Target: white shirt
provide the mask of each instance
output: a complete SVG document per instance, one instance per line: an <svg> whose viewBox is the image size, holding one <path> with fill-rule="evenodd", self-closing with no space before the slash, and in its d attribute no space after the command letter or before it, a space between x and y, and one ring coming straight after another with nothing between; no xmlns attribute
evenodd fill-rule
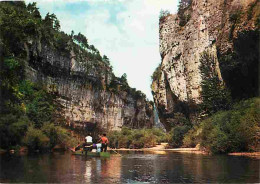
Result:
<svg viewBox="0 0 260 184"><path fill-rule="evenodd" d="M103 144L100 143L96 144L97 148L97 149L102 147L102 145Z"/></svg>
<svg viewBox="0 0 260 184"><path fill-rule="evenodd" d="M92 143L92 137L90 136L86 136L85 138L87 143Z"/></svg>

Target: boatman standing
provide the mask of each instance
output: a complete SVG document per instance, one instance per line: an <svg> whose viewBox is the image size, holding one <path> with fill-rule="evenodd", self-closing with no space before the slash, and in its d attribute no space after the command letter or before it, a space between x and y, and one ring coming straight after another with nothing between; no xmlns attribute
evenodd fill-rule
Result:
<svg viewBox="0 0 260 184"><path fill-rule="evenodd" d="M106 152L107 150L108 142L109 144L108 137L107 139L105 132L101 137L101 144L102 142L101 152L104 152L102 151Z"/></svg>

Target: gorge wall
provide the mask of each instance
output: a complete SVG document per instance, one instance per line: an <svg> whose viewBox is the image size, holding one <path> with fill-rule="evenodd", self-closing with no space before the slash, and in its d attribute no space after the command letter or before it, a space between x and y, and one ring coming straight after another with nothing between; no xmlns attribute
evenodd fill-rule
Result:
<svg viewBox="0 0 260 184"><path fill-rule="evenodd" d="M175 119L176 113L180 113L192 120L198 118L192 113L191 106L202 103L201 92L201 82L200 59L203 52L208 52L215 58L216 62L215 69L220 80L230 89L232 98L237 99L247 98L259 95L259 19L260 5L259 1L253 0L192 0L190 5L185 8L183 17L178 14L174 15L167 15L160 19L160 51L162 62L156 70L153 76L152 90L155 104L159 113L160 120L169 131L173 124L179 123ZM181 20L184 17L188 20L184 25L180 25Z"/></svg>
<svg viewBox="0 0 260 184"><path fill-rule="evenodd" d="M110 66L105 63L100 59L90 59L92 50L84 51L75 45L73 48L69 48L70 52L61 52L38 40L32 40L25 43L27 58L26 75L28 79L46 88L51 93L57 96L56 101L59 106L57 110L58 115L64 119L66 124L71 127L85 130L88 129L99 128L105 130L119 130L124 126L135 128L152 127L154 122L153 107L152 103L147 101L144 94L129 87L127 83L122 84L119 78L115 77Z"/></svg>

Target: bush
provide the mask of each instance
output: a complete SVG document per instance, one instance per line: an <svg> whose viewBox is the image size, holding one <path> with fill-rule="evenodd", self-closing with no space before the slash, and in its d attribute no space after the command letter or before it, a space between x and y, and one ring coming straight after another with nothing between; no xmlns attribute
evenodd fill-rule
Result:
<svg viewBox="0 0 260 184"><path fill-rule="evenodd" d="M56 126L56 132L58 140L58 142L62 144L66 147L75 147L77 145L78 141L76 138L72 137L72 136L68 130L66 130L66 129L59 126Z"/></svg>
<svg viewBox="0 0 260 184"><path fill-rule="evenodd" d="M158 128L148 129L132 129L125 127L123 127L121 131L113 131L109 132L108 136L110 143L110 147L115 148L137 148L152 147L159 143L164 142L168 140L167 137L166 133L162 130Z"/></svg>
<svg viewBox="0 0 260 184"><path fill-rule="evenodd" d="M45 150L49 148L49 143L50 139L39 129L36 129L31 126L28 129L28 130L24 139L23 138L23 143L27 146L29 150Z"/></svg>
<svg viewBox="0 0 260 184"><path fill-rule="evenodd" d="M194 147L198 144L200 143L199 138L198 138L201 133L202 130L201 127L197 126L194 126L193 128L188 131L189 132L185 134L183 140L183 147Z"/></svg>
<svg viewBox="0 0 260 184"><path fill-rule="evenodd" d="M215 114L209 118L203 121L198 127L194 127L189 133L185 135L184 143L188 145L199 143L201 143L201 146L205 147L209 150L214 153L226 153L231 152L252 151L256 151L259 144L260 136L259 138L260 127L259 129L260 115L259 109L260 103L260 98L254 98L235 104L232 109L233 110L219 112Z"/></svg>
<svg viewBox="0 0 260 184"><path fill-rule="evenodd" d="M0 147L6 149L7 149L21 143L21 140L25 134L26 131L29 124L29 121L27 117L26 116L22 116L20 117L14 114L5 114L7 115L2 115L0 118Z"/></svg>
<svg viewBox="0 0 260 184"><path fill-rule="evenodd" d="M60 144L66 147L74 147L76 146L78 141L75 138L71 137L70 133L65 129L59 126L55 126L54 124L47 123L49 124L44 124L42 128L40 129L36 128L32 126L29 127L23 140L23 144L27 146L29 150L33 150L32 151L36 150L47 151L51 149L58 144Z"/></svg>
<svg viewBox="0 0 260 184"><path fill-rule="evenodd" d="M174 147L181 147L183 144L183 138L185 134L189 131L190 127L191 126L187 126L186 125L182 126L177 126L174 128L172 130L170 134L172 135L172 139L170 141L170 145Z"/></svg>
<svg viewBox="0 0 260 184"><path fill-rule="evenodd" d="M49 124L44 124L41 130L49 139L50 140L49 145L50 149L54 147L55 145L60 144L64 145L66 147L74 147L77 145L77 141L75 138L71 137L71 134L65 129L59 126L54 126L56 125L52 124L47 123Z"/></svg>

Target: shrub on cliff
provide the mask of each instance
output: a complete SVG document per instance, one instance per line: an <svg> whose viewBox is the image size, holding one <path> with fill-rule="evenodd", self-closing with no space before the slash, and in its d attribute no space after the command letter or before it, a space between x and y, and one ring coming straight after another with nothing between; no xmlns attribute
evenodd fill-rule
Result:
<svg viewBox="0 0 260 184"><path fill-rule="evenodd" d="M160 79L161 75L161 65L160 63L153 73L151 77L152 81L158 81Z"/></svg>
<svg viewBox="0 0 260 184"><path fill-rule="evenodd" d="M179 3L178 11L179 23L180 26L185 26L190 19L191 18L191 14L190 9L192 2L192 0L181 0Z"/></svg>
<svg viewBox="0 0 260 184"><path fill-rule="evenodd" d="M245 151L256 151L259 144L260 137L259 136L260 129L259 125L260 119L260 113L259 109L260 103L260 98L254 98L248 100L242 101L234 105L232 109L228 111L222 111L217 113L205 120L198 126L195 127L186 134L184 138L184 145L194 145L198 143L210 150L211 152L216 153L240 152Z"/></svg>
<svg viewBox="0 0 260 184"><path fill-rule="evenodd" d="M161 10L159 15L159 19L160 23L162 20L163 22L165 18L170 15L170 11L168 10Z"/></svg>

